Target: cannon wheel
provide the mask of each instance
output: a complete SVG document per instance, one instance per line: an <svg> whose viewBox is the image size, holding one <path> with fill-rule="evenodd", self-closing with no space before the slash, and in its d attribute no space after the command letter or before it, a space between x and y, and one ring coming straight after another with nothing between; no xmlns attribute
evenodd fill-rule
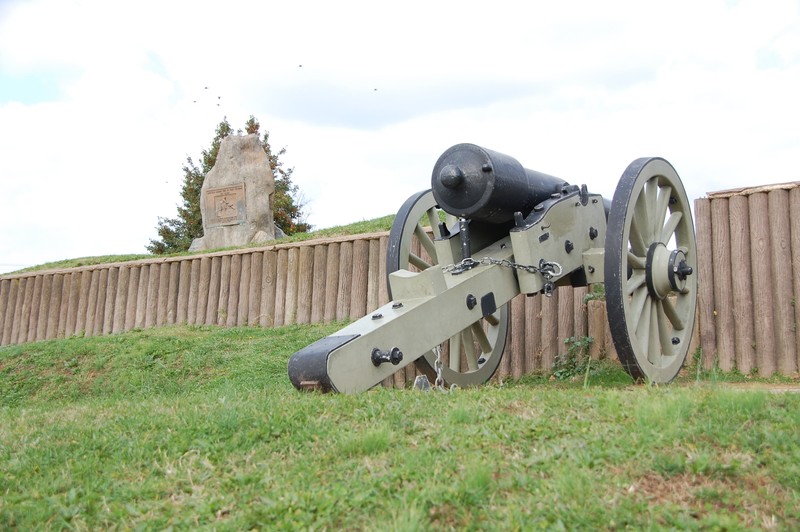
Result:
<svg viewBox="0 0 800 532"><path fill-rule="evenodd" d="M479 385L488 381L496 371L505 347L508 324L508 310L505 304L487 319L479 320L445 342L442 348L442 377L447 384L465 387ZM397 214L389 235L387 255L387 284L389 274L399 270L420 271L439 265L433 241L421 222L426 219L431 228L438 227L440 210L436 204L432 191L426 190L413 195L402 206ZM415 362L418 369L431 378L435 378L435 353L429 350ZM419 241L420 249L424 249L430 258L430 262L413 252L415 241ZM452 357L455 352L459 353L459 357Z"/></svg>
<svg viewBox="0 0 800 532"><path fill-rule="evenodd" d="M633 379L659 383L671 382L678 373L687 355L693 331L697 297L697 252L690 205L684 187L674 168L665 160L658 158L642 158L631 163L623 174L616 189L609 214L605 250L605 284L608 319L612 338L621 362Z"/></svg>

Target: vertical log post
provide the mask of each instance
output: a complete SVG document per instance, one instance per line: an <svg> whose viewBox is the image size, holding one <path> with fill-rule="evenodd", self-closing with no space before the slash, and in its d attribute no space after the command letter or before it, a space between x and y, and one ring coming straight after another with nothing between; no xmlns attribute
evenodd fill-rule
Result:
<svg viewBox="0 0 800 532"><path fill-rule="evenodd" d="M40 309L43 280L43 275L37 275L34 280L34 287L30 305L29 305L27 342L36 341L38 320L38 316Z"/></svg>
<svg viewBox="0 0 800 532"><path fill-rule="evenodd" d="M149 264L145 314L145 321L144 326L147 328L153 327L156 323L157 316L158 296L158 289L160 281L160 265L156 263Z"/></svg>
<svg viewBox="0 0 800 532"><path fill-rule="evenodd" d="M75 329L73 334L82 335L86 333L86 315L89 304L89 299L91 280L92 276L90 271L86 270L81 271L80 292L78 298L78 307L76 316Z"/></svg>
<svg viewBox="0 0 800 532"><path fill-rule="evenodd" d="M540 369L541 365L542 348L541 339L541 315L542 317L541 304L542 296L538 296L525 297L525 373L530 374Z"/></svg>
<svg viewBox="0 0 800 532"><path fill-rule="evenodd" d="M206 310L205 325L214 325L217 323L219 303L221 280L222 258L218 256L212 258L210 272L209 291Z"/></svg>
<svg viewBox="0 0 800 532"><path fill-rule="evenodd" d="M0 345L7 345L7 337L10 335L11 321L13 317L13 307L15 303L15 297L12 301L11 294L13 282L16 287L16 280L4 279L0 281ZM8 332L6 332L6 324L8 324ZM15 296L16 291L13 292Z"/></svg>
<svg viewBox="0 0 800 532"><path fill-rule="evenodd" d="M338 283L338 297L336 313L336 319L340 321L349 318L351 313L351 299L353 260L353 243L348 241L341 243L340 250L339 276Z"/></svg>
<svg viewBox="0 0 800 532"><path fill-rule="evenodd" d="M352 286L350 308L350 313L349 317L352 319L358 319L364 316L367 312L367 294L369 259L369 245L367 241L363 240L357 240L353 242Z"/></svg>
<svg viewBox="0 0 800 532"><path fill-rule="evenodd" d="M98 278L97 297L95 303L93 334L98 336L103 334L103 326L105 314L105 303L107 295L108 285L108 268L101 268L103 269L96 270Z"/></svg>
<svg viewBox="0 0 800 532"><path fill-rule="evenodd" d="M702 362L705 369L710 369L716 357L717 348L714 293L711 202L707 197L695 200L697 258L698 262L698 302L701 332L700 341L702 352Z"/></svg>
<svg viewBox="0 0 800 532"><path fill-rule="evenodd" d="M748 374L753 370L755 359L755 351L754 320L752 303L753 298L751 281L752 277L748 202L746 197L739 195L729 198L729 215L730 219L732 292L734 324L736 367L742 374Z"/></svg>
<svg viewBox="0 0 800 532"><path fill-rule="evenodd" d="M511 366L510 370L513 378L517 379L523 376L525 372L526 348L525 335L526 331L525 320L525 302L526 296L523 294L519 294L511 300L512 335L511 348L509 355Z"/></svg>
<svg viewBox="0 0 800 532"><path fill-rule="evenodd" d="M772 272L769 258L771 255L768 199L766 193L756 193L749 196L749 213L752 279L753 279L753 304L756 359L759 376L771 376L776 369L775 346L772 294L770 279ZM701 330L701 344L703 339L703 330Z"/></svg>
<svg viewBox="0 0 800 532"><path fill-rule="evenodd" d="M212 261L211 257L204 256L200 260L200 268L198 286L198 295L196 317L196 324L205 324L208 305L211 281L211 273Z"/></svg>
<svg viewBox="0 0 800 532"><path fill-rule="evenodd" d="M605 351L605 337L606 321L605 302L598 300L590 300L587 304L588 321L587 326L587 335L592 338L589 353L591 358L595 360L599 360Z"/></svg>
<svg viewBox="0 0 800 532"><path fill-rule="evenodd" d="M259 320L259 324L264 327L273 327L275 324L276 302L276 288L277 262L278 254L274 251L265 251L263 259L262 276L260 313Z"/></svg>
<svg viewBox="0 0 800 532"><path fill-rule="evenodd" d="M296 322L300 324L306 324L310 322L313 293L314 261L314 247L310 246L302 246L298 251L297 294L297 301Z"/></svg>
<svg viewBox="0 0 800 532"><path fill-rule="evenodd" d="M281 249L277 251L275 285L275 299L274 326L278 327L285 324L286 289L287 285L288 261L288 249Z"/></svg>
<svg viewBox="0 0 800 532"><path fill-rule="evenodd" d="M215 304L215 319L214 323L221 326L225 325L227 321L227 316L228 302L230 290L231 264L231 259L230 255L221 256L219 299ZM179 300L178 307L181 308L181 297L179 293Z"/></svg>
<svg viewBox="0 0 800 532"><path fill-rule="evenodd" d="M199 323L198 316L200 314L205 315L205 305L201 313L198 312L198 304L200 285L201 280L200 279L201 259L196 258L191 261L190 274L189 292L188 296L187 323L191 325L197 324Z"/></svg>
<svg viewBox="0 0 800 532"><path fill-rule="evenodd" d="M67 317L69 309L69 300L71 289L71 283L72 275L66 272L63 276L61 302L59 314L58 329L57 327L56 338L64 338L65 334Z"/></svg>
<svg viewBox="0 0 800 532"><path fill-rule="evenodd" d="M140 267L139 282L136 299L136 315L135 326L142 329L145 325L147 302L147 293L150 275L150 270L149 265L145 264Z"/></svg>
<svg viewBox="0 0 800 532"><path fill-rule="evenodd" d="M37 320L35 324L36 332L36 341L40 341L46 339L47 321L49 314L48 306L50 301L52 284L52 276L48 275L42 275L42 287L39 299L39 306L37 316Z"/></svg>
<svg viewBox="0 0 800 532"><path fill-rule="evenodd" d="M119 267L112 267L108 269L107 279L106 300L105 298L103 318L102 334L106 335L111 333L113 329L113 322L115 309L116 295L118 291L118 285Z"/></svg>
<svg viewBox="0 0 800 532"><path fill-rule="evenodd" d="M45 339L52 339L57 337L61 306L63 283L64 274L57 273L52 276L51 294L48 309L47 327L45 333ZM2 324L2 319L0 319L0 327ZM2 336L2 331L0 331L0 336Z"/></svg>
<svg viewBox="0 0 800 532"><path fill-rule="evenodd" d="M251 254L250 278L248 298L248 319L247 324L251 326L255 326L259 324L260 316L261 296L263 269L263 262L264 252L255 252Z"/></svg>
<svg viewBox="0 0 800 532"><path fill-rule="evenodd" d="M17 298L19 291L20 281L17 279L12 279L7 281L7 294L5 298L5 302L6 310L2 324L2 329L0 332L0 345L8 345L12 342L11 337L14 321L14 315L16 307Z"/></svg>
<svg viewBox="0 0 800 532"><path fill-rule="evenodd" d="M781 189L777 189L768 192L769 221L771 244L771 255L773 306L773 314L775 322L777 365L778 372L787 375L797 372L797 356L794 331L795 321L792 290L793 290L790 224L789 219L789 191Z"/></svg>
<svg viewBox="0 0 800 532"><path fill-rule="evenodd" d="M238 290L239 294L238 302L236 326L247 326L249 317L248 314L250 305L249 300L252 266L252 253L242 255L242 264Z"/></svg>
<svg viewBox="0 0 800 532"><path fill-rule="evenodd" d="M239 293L242 270L242 255L235 254L230 257L230 274L227 280L223 277L223 282L227 282L228 286L228 298L226 307L226 318L223 324L228 327L232 327L236 325L238 321L238 311Z"/></svg>
<svg viewBox="0 0 800 532"><path fill-rule="evenodd" d="M168 314L170 290L170 281L171 265L168 261L161 264L159 269L158 292L158 297L156 313L156 325L161 326L168 324Z"/></svg>
<svg viewBox="0 0 800 532"><path fill-rule="evenodd" d="M378 306L383 306L389 302L388 291L387 266L388 236L381 236L379 240L379 260L378 289Z"/></svg>
<svg viewBox="0 0 800 532"><path fill-rule="evenodd" d="M313 282L312 293L311 314L310 319L311 323L319 323L324 322L327 277L326 279L327 267L327 257L328 245L319 244L314 247L313 266Z"/></svg>
<svg viewBox="0 0 800 532"><path fill-rule="evenodd" d="M324 320L327 323L337 319L337 309L339 281L340 243L332 243L328 245L326 265L326 274Z"/></svg>
<svg viewBox="0 0 800 532"><path fill-rule="evenodd" d="M790 190L789 195L791 243L792 267L793 289L793 297L795 320L795 340L796 350L798 354L798 365L800 365L800 311L798 311L798 306L800 298L800 187L796 187Z"/></svg>
<svg viewBox="0 0 800 532"><path fill-rule="evenodd" d="M286 270L286 294L284 316L284 324L293 324L297 322L297 311L298 303L299 263L300 253L297 247L293 247L288 250Z"/></svg>
<svg viewBox="0 0 800 532"><path fill-rule="evenodd" d="M227 279L223 275L222 282L228 284L228 302L220 301L220 307L225 309L225 318L220 324L228 327L232 327L237 324L239 309L239 288L242 277L242 256L238 254L230 255L231 269Z"/></svg>
<svg viewBox="0 0 800 532"><path fill-rule="evenodd" d="M116 334L125 330L125 314L127 306L128 290L130 278L131 267L126 265L120 266L117 283L117 289L114 306L114 313L112 329L112 333Z"/></svg>
<svg viewBox="0 0 800 532"><path fill-rule="evenodd" d="M564 361L568 353L570 345L566 342L570 338L574 338L574 296L572 287L566 286L557 289L558 293L558 320L557 331L558 353Z"/></svg>
<svg viewBox="0 0 800 532"><path fill-rule="evenodd" d="M134 266L130 268L129 281L126 301L125 322L123 330L127 331L133 329L135 326L135 317L136 311L139 280L141 270L141 266Z"/></svg>
<svg viewBox="0 0 800 532"><path fill-rule="evenodd" d="M714 304L716 338L717 342L717 361L720 369L727 372L733 368L735 350L734 341L731 258L730 227L728 203L727 198L711 199L712 243L712 251L714 258L712 266L713 270Z"/></svg>
<svg viewBox="0 0 800 532"><path fill-rule="evenodd" d="M542 354L542 364L541 368L544 372L548 372L553 369L554 361L559 349L558 332L558 300L560 296L560 290L555 290L550 297L542 296L542 315L541 332Z"/></svg>
<svg viewBox="0 0 800 532"><path fill-rule="evenodd" d="M378 308L379 292L379 285L383 279L380 276L380 241L377 239L369 239L368 261L367 284L366 312L370 312Z"/></svg>
<svg viewBox="0 0 800 532"><path fill-rule="evenodd" d="M20 317L14 321L19 324L19 327L17 331L16 343L23 343L28 341L28 328L31 305L34 289L35 281L35 277L27 277L25 280L24 293L22 295L19 307L19 314L15 311L15 318L17 315Z"/></svg>

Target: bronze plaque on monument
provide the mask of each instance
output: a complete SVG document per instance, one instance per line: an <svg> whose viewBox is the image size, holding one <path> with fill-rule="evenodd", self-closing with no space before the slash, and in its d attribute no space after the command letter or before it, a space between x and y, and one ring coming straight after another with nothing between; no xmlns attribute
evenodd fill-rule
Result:
<svg viewBox="0 0 800 532"><path fill-rule="evenodd" d="M208 226L211 227L240 224L246 221L245 184L241 184L206 190L206 212L208 219Z"/></svg>

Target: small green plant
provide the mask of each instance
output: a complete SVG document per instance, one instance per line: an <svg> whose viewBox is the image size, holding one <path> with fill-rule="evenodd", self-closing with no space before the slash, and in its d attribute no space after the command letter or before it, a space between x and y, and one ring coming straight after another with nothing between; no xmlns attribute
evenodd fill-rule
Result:
<svg viewBox="0 0 800 532"><path fill-rule="evenodd" d="M585 304L592 300L605 301L605 285L601 283L591 285L591 289L584 297L584 304Z"/></svg>
<svg viewBox="0 0 800 532"><path fill-rule="evenodd" d="M563 340L567 346L566 352L556 358L552 375L559 380L568 380L581 374L585 374L584 381L585 386L588 382L588 377L590 369L590 363L589 348L594 338L587 336L581 337L570 337Z"/></svg>

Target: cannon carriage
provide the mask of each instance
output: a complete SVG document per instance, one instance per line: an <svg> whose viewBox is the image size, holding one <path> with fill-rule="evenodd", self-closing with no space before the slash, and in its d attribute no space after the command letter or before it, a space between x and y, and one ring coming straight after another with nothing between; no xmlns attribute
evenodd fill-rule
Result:
<svg viewBox="0 0 800 532"><path fill-rule="evenodd" d="M387 254L387 278L391 302L337 332L293 354L287 370L295 388L354 393L367 390L410 363L439 384L468 386L486 383L498 368L507 340L509 314L508 302L519 293L548 296L557 286L605 283L607 312L612 338L623 366L634 378L663 383L675 378L687 355L693 328L697 296L696 247L689 199L675 169L664 158L637 158L624 171L611 201L562 179L525 168L513 157L471 144L457 144L444 152L433 167L430 189L414 194L401 206L390 231ZM426 257L413 251L424 248Z"/></svg>

